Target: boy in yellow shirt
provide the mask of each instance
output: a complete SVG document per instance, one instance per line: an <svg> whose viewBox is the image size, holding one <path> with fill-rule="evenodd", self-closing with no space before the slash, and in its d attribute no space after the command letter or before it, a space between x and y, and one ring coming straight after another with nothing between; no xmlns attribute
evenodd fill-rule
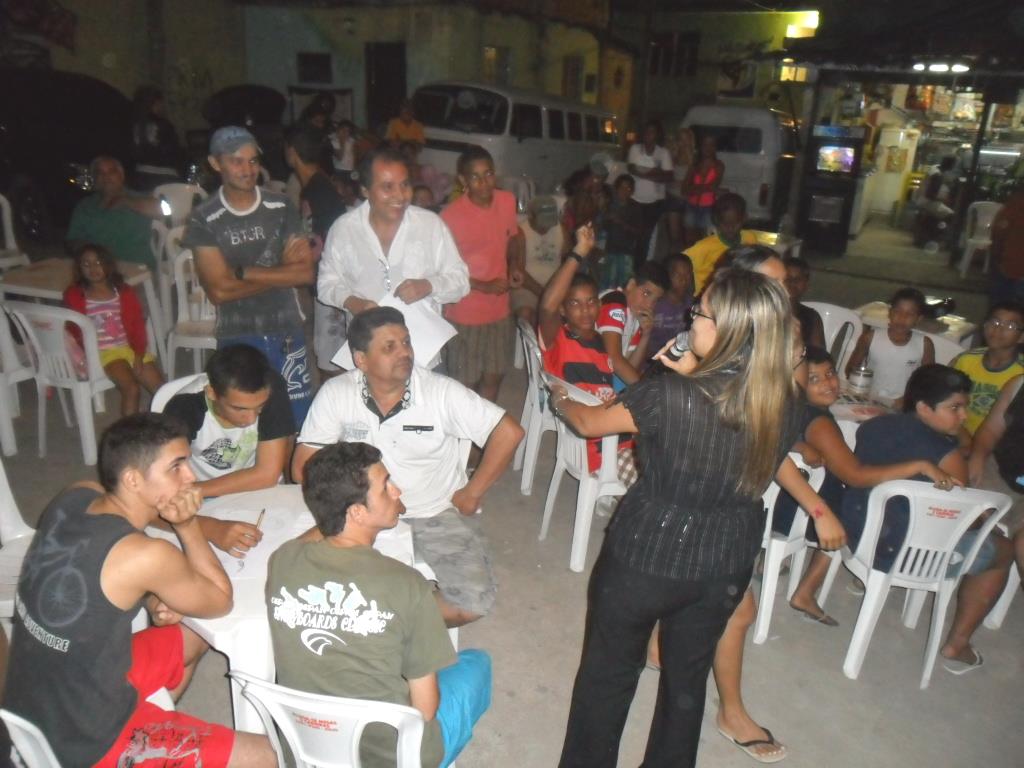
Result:
<svg viewBox="0 0 1024 768"><path fill-rule="evenodd" d="M1024 357L1020 354L1019 346L1024 336L1024 306L1016 302L1006 301L992 305L983 326L983 334L986 346L962 353L953 360L952 366L968 375L972 382L965 427L972 436L989 413L1005 383L1024 372Z"/></svg>
<svg viewBox="0 0 1024 768"><path fill-rule="evenodd" d="M728 249L741 245L756 245L756 237L752 231L742 229L746 219L746 204L743 197L735 193L725 193L718 197L712 209L712 218L717 232L702 239L683 252L690 257L694 270L694 293L699 295L712 273L719 259Z"/></svg>

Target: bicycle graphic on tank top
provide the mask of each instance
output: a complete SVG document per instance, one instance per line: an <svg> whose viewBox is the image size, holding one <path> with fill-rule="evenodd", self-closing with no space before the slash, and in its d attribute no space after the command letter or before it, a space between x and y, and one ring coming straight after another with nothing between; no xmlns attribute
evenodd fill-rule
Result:
<svg viewBox="0 0 1024 768"><path fill-rule="evenodd" d="M26 565L26 581L33 582L44 569L48 570L37 591L38 596L35 615L44 625L54 628L70 625L84 614L88 606L88 595L85 577L76 566L76 561L87 545L87 541L81 540L69 545L58 540L59 529L67 516L64 511L59 510L50 536L38 541L31 560Z"/></svg>

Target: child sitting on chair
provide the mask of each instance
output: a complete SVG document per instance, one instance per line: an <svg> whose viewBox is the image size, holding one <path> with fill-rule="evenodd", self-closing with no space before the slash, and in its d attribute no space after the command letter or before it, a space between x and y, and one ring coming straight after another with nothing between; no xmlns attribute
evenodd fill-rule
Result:
<svg viewBox="0 0 1024 768"><path fill-rule="evenodd" d="M965 419L971 384L966 375L947 366L931 364L919 368L910 376L903 399L903 413L883 415L864 423L858 430L855 455L864 465L883 465L924 459L935 464L953 478L935 484L947 490L967 482L967 464L958 448L957 435ZM983 543L973 564L960 583L952 626L940 652L946 669L955 674L962 674L982 666L982 656L970 645L971 636L1003 591L1013 559L1012 545L1005 537L993 533ZM874 556L873 569L889 572L908 532L910 511L906 499L896 498L888 501ZM863 531L870 488L851 488L844 495L840 517L847 531L851 550L855 551ZM966 554L974 543L976 532L968 531L956 546L957 553ZM923 475L911 479L928 480Z"/></svg>
<svg viewBox="0 0 1024 768"><path fill-rule="evenodd" d="M873 371L873 379L870 394L873 398L885 402L893 402L897 408L909 378L915 369L935 362L934 346L931 340L922 334L914 335L913 330L925 312L925 297L919 290L907 287L896 292L890 301L889 324L884 333L872 328L865 328L856 345L846 366L845 373L847 377L866 361L867 367Z"/></svg>
<svg viewBox="0 0 1024 768"><path fill-rule="evenodd" d="M75 252L73 267L73 283L64 291L63 301L65 306L89 317L96 328L100 361L107 376L113 381L121 395L121 414L128 415L140 411L140 386L152 395L165 380L152 354L147 352L147 335L144 313L137 295L123 280L109 251L101 245L85 244ZM78 344L83 342L76 326L70 329Z"/></svg>
<svg viewBox="0 0 1024 768"><path fill-rule="evenodd" d="M594 245L595 238L592 226L584 225L577 230L575 247L546 285L538 306L538 338L543 354L543 364L546 371L592 394L603 401L611 401L614 397L612 366L603 341L595 326L601 306L596 281L584 271L577 273ZM631 440L619 439L618 477L628 488L637 478ZM601 438L587 439L588 470L594 473L601 465Z"/></svg>

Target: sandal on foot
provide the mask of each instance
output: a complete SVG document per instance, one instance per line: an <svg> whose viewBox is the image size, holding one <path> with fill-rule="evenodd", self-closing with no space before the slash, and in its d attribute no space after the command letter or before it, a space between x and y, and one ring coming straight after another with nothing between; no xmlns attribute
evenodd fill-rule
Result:
<svg viewBox="0 0 1024 768"><path fill-rule="evenodd" d="M984 661L982 655L977 650L972 647L971 650L975 657L973 661L968 662L955 659L944 659L943 667L949 672L955 675L962 675L977 669L983 665Z"/></svg>
<svg viewBox="0 0 1024 768"><path fill-rule="evenodd" d="M839 627L839 622L824 612L819 617L803 609L793 607L794 610L803 615L804 620L816 623L829 627Z"/></svg>
<svg viewBox="0 0 1024 768"><path fill-rule="evenodd" d="M755 761L765 764L777 763L787 757L787 750L785 746L777 742L769 729L762 727L768 739L756 739L744 742L740 742L734 737L725 732L721 727L717 731L725 738L739 748ZM767 755L759 753L756 749L761 746L769 746L775 748L776 752Z"/></svg>

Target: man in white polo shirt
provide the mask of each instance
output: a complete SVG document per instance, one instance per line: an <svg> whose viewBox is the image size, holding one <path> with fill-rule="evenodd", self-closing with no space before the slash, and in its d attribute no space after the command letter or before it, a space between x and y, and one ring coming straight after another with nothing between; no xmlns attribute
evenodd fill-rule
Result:
<svg viewBox="0 0 1024 768"><path fill-rule="evenodd" d="M486 547L473 516L480 507L484 494L504 471L524 433L519 425L497 406L448 377L415 366L411 341L401 313L394 308L375 307L355 316L349 329L349 343L357 369L327 381L317 395L301 431L292 466L294 480L301 482L305 463L319 448L339 441L368 443L380 449L384 463L402 493L407 512L404 518L412 528L416 553L436 572L442 613L448 626L458 626L485 616L494 604L496 585ZM484 448L481 462L470 479L467 474L458 441L465 438Z"/></svg>

